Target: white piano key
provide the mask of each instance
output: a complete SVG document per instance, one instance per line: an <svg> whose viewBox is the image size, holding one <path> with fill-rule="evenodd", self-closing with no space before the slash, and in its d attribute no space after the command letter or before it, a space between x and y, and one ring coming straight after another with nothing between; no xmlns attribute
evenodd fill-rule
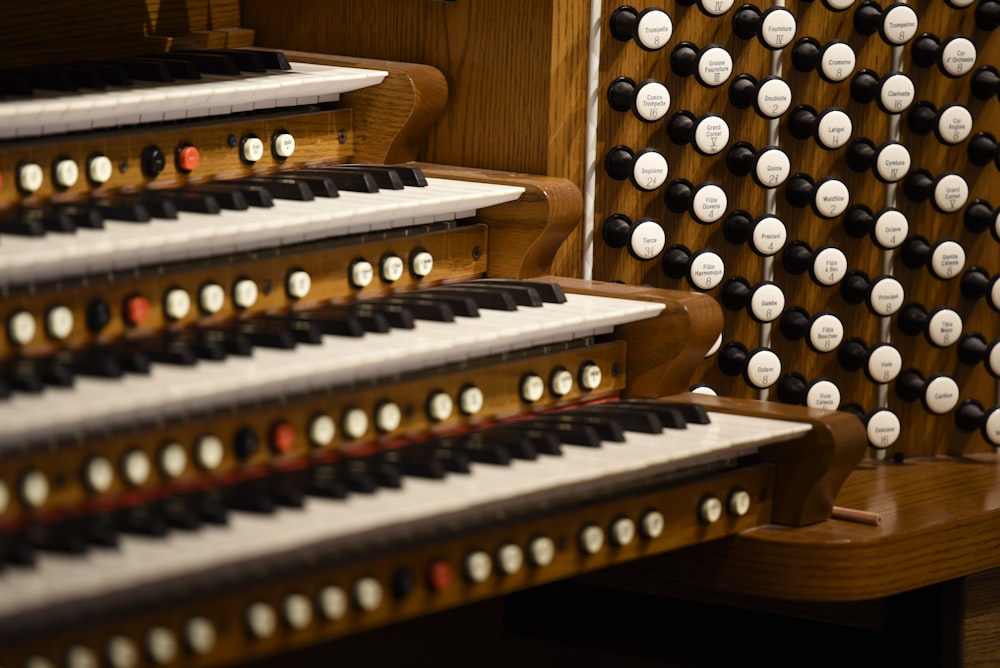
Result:
<svg viewBox="0 0 1000 668"><path fill-rule="evenodd" d="M184 414L187 410L217 408L235 401L259 400L387 375L419 370L534 345L543 329L546 341L568 340L581 331L593 332L658 314L662 308L661 304L570 294L565 304L528 307L509 312L481 309L479 318L458 317L455 323L420 321L414 329L357 337L326 336L320 345L303 344L290 351L256 347L252 358L232 356L220 362L207 362L191 367L155 363L149 375L127 374L120 380L80 377L72 390L46 392L36 396L17 395L0 405L0 418L6 426L0 436L0 451L29 441L64 436L76 430L100 430L159 416L166 418ZM581 318L590 325L581 328Z"/></svg>
<svg viewBox="0 0 1000 668"><path fill-rule="evenodd" d="M614 484L659 473L682 470L696 464L726 460L756 451L755 441L776 441L808 433L810 425L802 423L710 413L711 425L690 425L685 430L667 430L657 435L628 432L626 443L606 443L600 448L564 446L562 456L543 456L533 461L514 460L509 467L474 464L471 474L450 474L441 481L406 477L401 490L379 489L375 495L354 494L345 500L310 498L304 509L282 509L270 516L233 512L227 526L207 525L195 532L175 531L163 539L123 535L118 550L95 549L80 558L41 554L36 569L7 570L0 578L5 596L0 598L0 620L67 604L97 595L123 592L133 587L196 574L212 568L238 568L249 559L290 553L346 537L355 537L420 520L442 519L453 513L566 490L576 485Z"/></svg>
<svg viewBox="0 0 1000 668"><path fill-rule="evenodd" d="M272 208L253 207L244 211L226 210L216 215L180 212L176 220L153 219L149 224L107 220L104 230L81 229L74 235L50 234L38 239L0 234L0 285L13 285L78 276L112 269L127 270L146 264L192 259L358 233L407 226L417 215L454 219L456 210L463 210L470 206L480 208L516 199L524 190L518 187L429 178L426 188L408 187L398 191L382 190L376 193L342 192L338 198L317 198L308 202L277 200Z"/></svg>
<svg viewBox="0 0 1000 668"><path fill-rule="evenodd" d="M272 109L281 102L293 106L298 98L332 96L381 83L387 73L383 71L292 63L292 70L229 77L205 74L200 80L165 84L139 81L132 87L98 92L68 93L53 91L37 91L31 98L0 102L0 138L29 137L66 132L69 126L80 127L85 116L90 128L105 128L133 124L147 118L170 119L230 114L234 106Z"/></svg>

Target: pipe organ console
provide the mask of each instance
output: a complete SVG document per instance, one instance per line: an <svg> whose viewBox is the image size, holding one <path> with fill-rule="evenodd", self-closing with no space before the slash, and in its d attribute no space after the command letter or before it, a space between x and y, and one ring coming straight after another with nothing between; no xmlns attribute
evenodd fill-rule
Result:
<svg viewBox="0 0 1000 668"><path fill-rule="evenodd" d="M581 8L553 0L533 9L520 2L510 13L524 19L515 26L476 3L425 2L397 11L376 3L369 13L376 35L363 40L336 30L321 35L307 25L279 25L277 11L253 0L245 4L245 15L263 40L291 39L318 50L336 45L349 53L397 57L434 64L457 78L458 106L474 104L469 94L489 96L467 76L493 65L508 50L529 54L509 66L525 87L513 84L493 96L522 100L524 113L510 112L509 133L536 131L530 116L590 136L590 154L558 164L559 147L536 145L549 172L577 181L591 205L585 220L583 266L599 279L704 292L727 306L722 342L772 350L780 364L764 386L727 372L727 361L712 354L698 370L695 380L721 394L783 402L795 395L774 390L787 376L827 380L839 389L840 407L861 415L886 408L899 418L900 430L871 442L871 458L991 451L1000 438L956 424L954 408L966 399L995 406L999 388L985 364L964 363L956 351L964 332L996 338L995 313L962 276L995 272L994 206L989 192L998 183L994 99L997 89L993 3L781 2L764 5L701 1L591 3L589 25L580 25ZM935 412L909 400L894 371L884 378L859 377L840 360L837 340L896 345L907 368L952 379ZM803 336L772 323L788 312L828 313L842 323L844 332L819 349ZM515 144L500 146L485 138L474 158L481 167L526 159L527 151ZM912 319L916 313L939 314L942 308L952 314L934 336ZM749 304L747 286L769 285L769 316L760 317L762 304ZM331 12L303 0L295 8L321 24ZM396 20L416 24L414 37L390 38ZM508 41L478 38L486 25L501 26ZM468 35L480 51L473 55L459 40L442 44L456 32ZM454 151L446 139L433 135L430 152ZM461 127L488 133L470 113ZM470 62L454 65L453 50L463 50ZM350 2L340 5L346 15L363 12ZM550 86L561 85L566 94L553 101ZM590 83L585 95L573 87L584 78ZM549 70L550 77L533 72L531 62ZM576 144L563 143L563 152L575 156ZM589 73L573 69L589 57Z"/></svg>
<svg viewBox="0 0 1000 668"><path fill-rule="evenodd" d="M964 558L968 551L989 552L998 513L994 459L999 444L996 301L998 147L997 3L992 0L881 2L869 0L780 0L767 4L709 0L593 0L588 8L567 1L445 2L340 1L335 8L308 0L293 0L279 9L259 0L245 0L243 17L262 43L421 62L439 67L453 83L450 109L428 136L427 155L456 157L469 142L476 147L455 161L482 167L524 166L573 180L586 198L579 265L574 265L575 236L556 259L560 273L707 294L724 306L722 334L690 379L698 392L833 409L856 416L868 431L868 463L853 474L841 501L869 509L885 522L877 528L830 525L791 533L762 530L653 560L595 581L646 593L658 587L696 597L705 591L797 600L872 600L998 568L998 559ZM921 561L927 576L881 579L891 553L944 545L939 560ZM848 563L859 570L836 591L811 584ZM367 22L369 33L336 28L334 17ZM288 9L309 20L282 23ZM967 581L989 589L995 575ZM734 553L744 568L731 568Z"/></svg>
<svg viewBox="0 0 1000 668"><path fill-rule="evenodd" d="M864 452L864 433L854 416L683 394L722 329L721 309L708 295L550 275L549 265L581 215L579 191L565 179L412 162L423 137L447 101L445 79L433 67L255 47L252 31L231 20L234 4L212 2L208 16L167 3L108 2L107 9L123 34L117 49L64 25L59 49L14 51L0 62L0 372L0 665L32 668L59 666L222 665L245 661L773 523L801 526L828 519L837 490ZM719 186L666 183L667 159L630 141L604 162L630 192L674 192L671 206L715 227L728 209ZM726 277L719 252L674 244L669 275L709 292ZM779 361L772 351L728 341L719 358L762 388L778 380ZM622 208L620 234L636 262L660 258L663 222ZM715 44L682 56L703 86L728 80L727 50ZM780 317L781 290L745 284L732 297L764 323ZM741 31L780 45L790 14L747 11ZM41 19L23 2L2 10L13 43ZM765 147L731 158L768 180L780 149ZM826 346L828 321L805 314L787 327ZM648 121L666 113L666 87L641 86ZM722 123L695 126L692 141L714 146ZM760 245L779 223L767 222Z"/></svg>

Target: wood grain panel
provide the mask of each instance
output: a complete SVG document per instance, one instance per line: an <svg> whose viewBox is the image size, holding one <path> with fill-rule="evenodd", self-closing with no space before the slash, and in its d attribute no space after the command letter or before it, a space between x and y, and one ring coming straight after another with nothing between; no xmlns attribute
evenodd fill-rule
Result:
<svg viewBox="0 0 1000 668"><path fill-rule="evenodd" d="M726 166L727 149L708 157L698 154L690 144L679 145L670 140L666 127L676 113L687 112L697 118L709 112L722 117L730 128L729 147L739 141L748 142L759 150L768 144L767 122L750 111L740 111L728 101L729 84L738 74L749 74L759 81L770 73L770 53L755 41L743 41L732 34L729 15L710 17L697 8L669 2L665 7L673 22L673 36L659 51L645 51L633 41L624 42L613 37L607 23L620 2L604 1L601 41L601 74L598 87L599 99L595 207L594 277L684 290L694 289L686 278L672 278L663 271L662 255L646 260L635 259L626 248L611 248L602 237L603 224L611 215L624 215L634 222L645 217L659 222L665 230L666 249L679 244L693 253L706 248L719 254L725 264L725 275L707 292L718 299L719 287L728 277L740 276L755 284L762 277L762 260L742 245L729 244L723 233L724 212L711 224L699 224L689 212L673 213L664 202L665 192L675 180L684 179L694 186L709 182L721 186L728 196L728 211L744 210L756 216L764 212L765 190L755 185L749 176L735 176ZM641 190L628 181L611 179L604 167L605 156L615 146L625 146L635 151L651 148L663 154L670 169L665 185L651 192ZM638 83L650 78L665 83L671 97L669 112L655 122L644 122L631 112L614 111L606 101L609 88L617 77L627 77ZM724 47L733 57L733 72L726 83L713 88L699 83L693 75L681 76L671 68L671 53L685 41L701 49L715 44ZM750 349L756 348L761 338L760 328L741 311L727 311L723 329L723 342L740 342ZM723 376L712 359L698 366L692 381L706 382L726 394L747 397L757 394L740 379ZM664 4L640 1L631 5L638 11Z"/></svg>
<svg viewBox="0 0 1000 668"><path fill-rule="evenodd" d="M914 167L926 170L934 177L946 172L955 172L969 184L969 199L997 200L996 191L1000 184L1000 176L993 164L980 167L970 162L966 151L968 140L955 144L945 144L932 133L922 135L913 132L905 122L900 128L901 140L909 147L914 158ZM907 301L922 305L929 311L938 307L953 308L963 317L965 332L981 332L989 341L1000 334L1000 323L995 312L982 302L976 303L962 297L958 279L938 280L924 267L914 269L905 266L898 252L892 267L907 289ZM923 455L946 452L955 453L990 450L979 433L967 434L956 429L952 413L938 416L928 413L919 402L904 402L892 391L889 402L907 426L896 449L908 454ZM958 361L957 345L936 349L922 336L908 336L896 326L891 333L904 355L904 365L918 369L925 376L941 373L951 376L959 383L962 399L976 399L988 407L996 402L996 383L981 364L973 367ZM996 241L988 234L972 233L963 226L963 209L944 213L934 209L929 201L915 202L900 194L898 206L910 220L910 234L924 237L931 243L946 239L958 240L966 252L966 267L981 266L994 274L999 266ZM972 134L983 131L995 132L1000 114L995 100L981 101L970 94L970 73L953 78L945 76L938 66L918 67L912 60L912 44L903 49L903 66L914 80L918 100L929 102L938 110L952 103L963 105L973 113ZM973 40L978 50L977 66L1000 63L1000 45L987 33L976 28L974 17L975 7L959 10L938 2L918 2L916 6L920 17L920 34L929 33L941 40L961 34Z"/></svg>
<svg viewBox="0 0 1000 668"><path fill-rule="evenodd" d="M419 159L448 164L564 177L581 187L584 174L583 161L588 13L572 0L518 0L502 3L480 0L453 3L424 0L402 3L391 0L348 0L335 3L301 0L278 4L264 0L250 0L243 3L243 24L256 30L258 43L325 53L425 63L440 69L449 81L448 105L439 122L430 130ZM564 245L556 261L555 273L579 276L581 247L579 232L575 232Z"/></svg>
<svg viewBox="0 0 1000 668"><path fill-rule="evenodd" d="M0 59L0 67L119 57L166 50L172 46L172 37L186 38L185 48L196 45L203 47L233 45L222 31L213 38L207 33L240 27L239 0L104 0L97 6L82 8L78 2L67 0L39 3L28 0L10 0L0 11L0 40L5 46ZM93 20L82 20L88 12L94 14ZM191 38L200 32L201 37Z"/></svg>

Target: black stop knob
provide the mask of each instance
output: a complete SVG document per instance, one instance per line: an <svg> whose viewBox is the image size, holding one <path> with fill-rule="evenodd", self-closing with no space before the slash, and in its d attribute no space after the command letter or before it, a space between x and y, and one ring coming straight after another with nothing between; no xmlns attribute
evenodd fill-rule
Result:
<svg viewBox="0 0 1000 668"><path fill-rule="evenodd" d="M236 456L241 460L246 460L256 453L260 447L260 441L256 431L252 428L247 426L239 429L234 439L233 445Z"/></svg>
<svg viewBox="0 0 1000 668"><path fill-rule="evenodd" d="M687 211L690 205L694 190L693 186L688 180L679 179L670 183L667 187L664 194L664 199L668 209L675 213L683 213Z"/></svg>
<svg viewBox="0 0 1000 668"><path fill-rule="evenodd" d="M956 348L957 355L960 361L968 365L974 365L979 363L985 359L990 346L980 333L969 333L962 336Z"/></svg>
<svg viewBox="0 0 1000 668"><path fill-rule="evenodd" d="M838 351L838 360L843 367L850 371L856 371L862 368L867 362L869 354L869 349L863 340L855 337L847 340L842 344Z"/></svg>
<svg viewBox="0 0 1000 668"><path fill-rule="evenodd" d="M155 145L150 145L143 149L141 156L141 167L143 174L149 178L156 178L165 168L167 161L166 156L161 148Z"/></svg>
<svg viewBox="0 0 1000 668"><path fill-rule="evenodd" d="M846 151L845 158L848 165L851 169L857 172L863 172L871 169L874 165L877 153L876 147L872 141L866 138L862 138L852 142Z"/></svg>
<svg viewBox="0 0 1000 668"><path fill-rule="evenodd" d="M626 216L621 214L614 214L605 220L602 230L602 236L606 244L611 247L617 249L625 247L630 242L630 237L632 224L630 219Z"/></svg>
<svg viewBox="0 0 1000 668"><path fill-rule="evenodd" d="M788 129L793 136L799 139L807 139L812 136L815 130L817 122L817 113L815 109L809 106L801 105L792 111L789 116L788 125Z"/></svg>
<svg viewBox="0 0 1000 668"><path fill-rule="evenodd" d="M627 77L619 77L611 83L608 89L607 96L609 104L614 110L623 112L629 111L632 107L636 89L635 81Z"/></svg>
<svg viewBox="0 0 1000 668"><path fill-rule="evenodd" d="M673 49L670 58L670 65L673 72L679 76L691 76L695 71L697 64L699 52L697 46L689 42L682 42Z"/></svg>
<svg viewBox="0 0 1000 668"><path fill-rule="evenodd" d="M1000 158L998 154L998 145L996 139L992 134L985 132L979 132L970 139L967 146L967 153L971 162L981 166L985 165L992 161L997 162ZM1000 162L997 167L1000 168Z"/></svg>
<svg viewBox="0 0 1000 668"><path fill-rule="evenodd" d="M727 166L731 172L739 176L744 176L751 172L753 169L756 158L756 152L751 144L744 142L736 142L729 151L727 155L726 162Z"/></svg>
<svg viewBox="0 0 1000 668"><path fill-rule="evenodd" d="M731 103L736 107L740 109L745 109L754 105L756 101L758 85L757 80L752 76L748 74L741 74L734 78L729 88L729 98Z"/></svg>
<svg viewBox="0 0 1000 668"><path fill-rule="evenodd" d="M966 229L974 233L980 233L990 228L994 221L996 214L992 206L988 201L981 199L976 199L969 203L964 212L963 217L963 222Z"/></svg>
<svg viewBox="0 0 1000 668"><path fill-rule="evenodd" d="M919 135L925 135L935 130L937 126L938 116L938 112L934 105L928 102L923 101L917 103L911 107L907 117L907 124L911 131Z"/></svg>
<svg viewBox="0 0 1000 668"><path fill-rule="evenodd" d="M989 32L995 30L1000 24L1000 3L995 0L982 0L977 6L975 12L975 22L977 27L981 30Z"/></svg>
<svg viewBox="0 0 1000 668"><path fill-rule="evenodd" d="M686 276L690 265L692 255L690 250L686 247L681 245L675 245L665 251L662 261L662 269L667 276L677 279L682 278Z"/></svg>
<svg viewBox="0 0 1000 668"><path fill-rule="evenodd" d="M750 283L744 278L740 277L732 277L724 284L720 294L720 300L725 307L731 310L741 310L749 304L750 297L752 290Z"/></svg>
<svg viewBox="0 0 1000 668"><path fill-rule="evenodd" d="M931 194L933 189L934 181L929 172L921 169L917 169L910 172L905 178L903 182L903 187L904 195L912 201L917 203L925 201Z"/></svg>
<svg viewBox="0 0 1000 668"><path fill-rule="evenodd" d="M911 57L915 65L922 67L931 67L937 62L938 54L941 48L941 44L937 37L928 33L924 33L918 37L913 43L911 49Z"/></svg>
<svg viewBox="0 0 1000 668"><path fill-rule="evenodd" d="M667 124L667 133L673 143L680 145L691 143L696 125L696 119L694 115L687 111L682 111L673 115Z"/></svg>
<svg viewBox="0 0 1000 668"><path fill-rule="evenodd" d="M746 366L748 354L747 348L739 343L728 343L722 347L718 355L720 370L727 375L732 376L736 376L742 374Z"/></svg>
<svg viewBox="0 0 1000 668"><path fill-rule="evenodd" d="M926 382L922 374L915 370L910 369L901 373L897 379L895 385L895 390L899 397L906 401L914 401L920 398L923 392Z"/></svg>
<svg viewBox="0 0 1000 668"><path fill-rule="evenodd" d="M969 399L962 402L956 410L955 417L955 423L957 428L964 432L969 433L977 431L984 420L986 413L981 403L973 399Z"/></svg>
<svg viewBox="0 0 1000 668"><path fill-rule="evenodd" d="M872 231L875 219L874 215L870 208L864 205L852 205L845 213L843 219L844 228L848 235L857 238L861 238L867 235Z"/></svg>
<svg viewBox="0 0 1000 668"><path fill-rule="evenodd" d="M723 223L723 232L727 241L734 244L740 244L745 243L749 240L753 230L753 220L748 212L741 210L737 210L732 212L728 215Z"/></svg>
<svg viewBox="0 0 1000 668"><path fill-rule="evenodd" d="M793 47L791 53L792 65L798 70L804 72L808 72L816 68L819 64L821 45L816 39L810 37L806 37L797 41Z"/></svg>
<svg viewBox="0 0 1000 668"><path fill-rule="evenodd" d="M881 7L877 4L873 2L863 2L856 10L853 19L853 24L856 31L864 35L871 35L879 31L882 24L882 19L883 13Z"/></svg>
<svg viewBox="0 0 1000 668"><path fill-rule="evenodd" d="M777 384L777 391L779 400L785 404L800 405L804 403L806 398L809 386L806 380L802 375L796 373L792 373L783 377Z"/></svg>
<svg viewBox="0 0 1000 668"><path fill-rule="evenodd" d="M985 100L1000 92L1000 73L994 68L990 66L982 66L975 71L970 78L970 88L974 96L980 99Z"/></svg>
<svg viewBox="0 0 1000 668"><path fill-rule="evenodd" d="M876 73L869 69L862 69L856 74L852 78L850 85L850 92L852 99L862 104L868 104L878 97L881 84L880 79Z"/></svg>
<svg viewBox="0 0 1000 668"><path fill-rule="evenodd" d="M931 246L927 239L921 236L911 236L901 245L901 258L905 266L912 269L917 269L926 265L931 253Z"/></svg>
<svg viewBox="0 0 1000 668"><path fill-rule="evenodd" d="M790 273L797 275L807 272L812 268L814 254L811 248L807 243L800 241L795 241L788 245L783 252L782 263L785 269Z"/></svg>
<svg viewBox="0 0 1000 668"><path fill-rule="evenodd" d="M791 340L799 340L805 337L809 332L812 320L807 312L802 307L794 307L786 311L781 317L779 324L782 335Z"/></svg>

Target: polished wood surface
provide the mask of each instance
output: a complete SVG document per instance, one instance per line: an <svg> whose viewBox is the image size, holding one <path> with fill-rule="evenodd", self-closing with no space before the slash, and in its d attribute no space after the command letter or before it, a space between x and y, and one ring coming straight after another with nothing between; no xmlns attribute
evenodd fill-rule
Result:
<svg viewBox="0 0 1000 668"><path fill-rule="evenodd" d="M245 0L242 4L242 25L255 31L256 44L324 53L422 63L438 68L448 80L448 105L439 122L429 131L420 159L438 163L562 177L582 187L585 170L582 120L585 116L588 11L575 0L536 0L439 2L432 0L341 0L337 2L294 0L278 3L268 0ZM581 233L576 229L563 246L551 270L554 274L575 276L580 274L582 246Z"/></svg>
<svg viewBox="0 0 1000 668"><path fill-rule="evenodd" d="M628 573L615 574L619 586L667 591L675 587L797 601L850 601L880 598L1000 567L1000 463L994 454L954 458L946 457L909 459L903 462L867 462L850 474L836 499L838 505L877 513L883 521L877 526L833 519L796 530L763 526L717 544L642 563Z"/></svg>
<svg viewBox="0 0 1000 668"><path fill-rule="evenodd" d="M239 0L105 0L85 8L73 0L57 0L41 3L30 0L8 0L0 11L0 40L5 45L0 60L0 67L7 67L117 57L167 51L173 49L242 47L253 45L253 31L241 28Z"/></svg>

